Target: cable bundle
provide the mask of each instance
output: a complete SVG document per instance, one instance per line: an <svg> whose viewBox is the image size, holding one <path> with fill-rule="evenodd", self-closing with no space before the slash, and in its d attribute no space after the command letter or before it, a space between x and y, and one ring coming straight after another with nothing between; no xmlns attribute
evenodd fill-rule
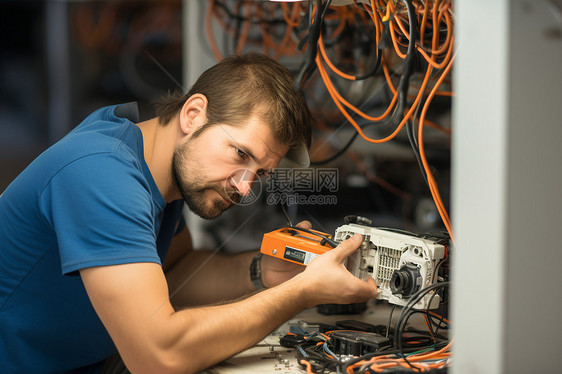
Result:
<svg viewBox="0 0 562 374"><path fill-rule="evenodd" d="M427 158L424 142L424 131L427 125L450 137L451 130L428 120L429 108L437 95L447 100L453 95L449 76L454 62L453 9L452 0L355 0L349 5L332 6L332 0L311 0L307 2L285 3L242 1L210 0L207 14L207 32L215 57L221 59L222 55L212 33L212 20L219 23L225 32L224 50L240 54L245 48L258 46L267 54L276 59L287 57L300 59L300 66L296 71L295 88L305 91L308 100L314 100L318 93L314 84L319 83L325 88L337 110L355 130L353 137L335 154L322 161L312 160L311 165L321 165L332 161L344 154L359 136L367 142L378 144L392 141L405 128L407 137L425 181L448 233L447 237L455 244L449 216ZM392 312L386 330L387 336L392 338L394 344L355 358L337 354L330 332L308 336L306 342L297 348L297 358L308 373L341 372L351 374L382 372L444 372L449 365L452 342L439 330L448 330L450 321L429 310L413 310L412 306L429 292L446 291L449 282L441 282L417 292L403 308L392 332L390 328ZM396 195L406 199L410 198L409 194L370 174L357 155L350 153L351 157L368 178ZM407 328L409 319L414 315L422 313L428 330L420 331ZM365 134L368 126L389 133L378 137ZM323 131L335 131L324 125ZM375 110L379 113L366 113Z"/></svg>
<svg viewBox="0 0 562 374"><path fill-rule="evenodd" d="M291 7L285 3L276 3L249 1L229 1L209 0L206 15L206 33L213 55L218 61L228 54L240 54L246 47L261 48L263 53L277 59L283 56L293 56L298 54L298 38L294 35L299 35L302 28L300 24L303 12L306 8L305 3L293 3ZM213 22L218 23L224 32L223 51L218 45L213 30Z"/></svg>
<svg viewBox="0 0 562 374"><path fill-rule="evenodd" d="M449 97L453 95L450 89L449 75L454 61L453 13L452 0L354 0L352 4L344 6L332 6L332 0L311 0L307 2L285 3L242 1L226 1L210 0L207 14L207 32L215 57L220 60L222 56L212 33L213 18L224 28L226 37L233 40L231 52L240 54L246 45L261 46L264 53L277 59L284 56L301 56L301 65L296 75L295 88L306 90L312 88L305 83L319 77L339 112L357 131L343 148L334 155L322 161L313 160L312 165L321 165L334 160L346 152L358 135L370 143L383 143L394 139L405 127L408 140L443 223L455 243L449 216L428 161L424 145L424 129L428 125L449 135L451 131L427 119L429 108L435 96ZM362 107L372 108L381 105L379 96L376 103L366 101L361 105L352 104L358 88L352 85L360 84L365 95L372 94L373 83L384 86L383 109L377 114L368 114ZM377 137L369 136L363 131L367 126L390 130L389 135ZM378 179L374 181L400 197L410 197L403 191ZM366 174L365 168L355 160ZM314 97L315 93L309 93L308 97ZM337 60L339 67L331 60Z"/></svg>
<svg viewBox="0 0 562 374"><path fill-rule="evenodd" d="M372 143L384 143L394 138L406 126L410 142L443 222L454 243L454 238L449 217L442 200L435 180L428 164L423 143L424 126L429 107L435 95L452 95L449 91L438 91L450 72L454 59L453 52L452 7L450 1L403 1L371 1L370 7L362 3L363 8L367 11L375 28L376 37L377 69L380 63L389 89L392 93L392 98L383 113L377 116L369 115L345 99L336 89L325 66L342 79L354 81L365 78L363 76L354 76L343 72L330 61L321 36L318 41L320 53L316 57L316 65L324 83L332 99L340 111L363 139ZM373 124L394 124L395 128L390 135L377 139L369 137L362 130L366 125L360 126L350 112ZM393 82L388 69L394 55L380 48L389 43L389 38L392 43L393 51L402 61L402 69L397 88ZM415 70L425 62L424 76L413 101L408 108L408 98L409 82ZM421 109L419 118L417 135L413 130L416 114ZM429 88L431 79L436 80Z"/></svg>
<svg viewBox="0 0 562 374"><path fill-rule="evenodd" d="M352 356L335 353L334 336L337 330L321 333L315 332L305 337L306 342L297 345L297 361L306 369L308 374L333 372L353 374L385 372L444 372L450 364L450 358L452 343L447 337L439 333L439 330L447 330L450 322L445 318L429 310L413 310L412 306L429 292L434 292L439 289L445 289L449 287L449 282L442 282L418 291L403 308L393 330L390 327L394 306L391 312L386 330L386 336L392 338L395 346L383 346L374 352L358 356ZM406 329L409 319L415 314L424 314L428 331L419 331L411 328Z"/></svg>

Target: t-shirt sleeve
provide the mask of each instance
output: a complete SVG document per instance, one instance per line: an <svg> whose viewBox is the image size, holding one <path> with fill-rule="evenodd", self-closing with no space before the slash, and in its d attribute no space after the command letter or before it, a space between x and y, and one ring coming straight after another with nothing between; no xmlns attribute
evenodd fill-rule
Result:
<svg viewBox="0 0 562 374"><path fill-rule="evenodd" d="M67 165L56 174L41 194L41 207L46 218L55 230L60 251L62 274L69 274L85 267L112 265L135 262L160 262L156 249L156 211L149 187L142 173L132 159L117 157L112 154L95 154L78 159Z"/></svg>

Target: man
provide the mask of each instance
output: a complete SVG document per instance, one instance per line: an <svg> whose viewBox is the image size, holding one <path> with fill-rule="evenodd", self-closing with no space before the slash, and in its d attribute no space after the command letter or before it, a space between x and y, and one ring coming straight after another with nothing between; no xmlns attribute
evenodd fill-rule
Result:
<svg viewBox="0 0 562 374"><path fill-rule="evenodd" d="M314 261L306 269L266 256L261 259L251 252L230 256L192 250L188 231L180 218L184 200L197 215L214 219L248 193L252 182L243 176L258 175L275 168L284 156L302 161L310 142L310 116L301 95L292 90L292 74L276 62L258 53L225 59L205 72L186 95L173 96L159 106L157 118L138 123L138 114L132 104L103 108L93 113L63 139L42 154L6 189L0 200L0 373L93 372L99 369L99 363L117 351L132 373L189 373L202 370L254 344L299 311L323 303L350 303L376 296L376 284L352 277L341 262L358 248L361 237L353 237ZM234 302L224 303L255 291L260 280L267 289ZM249 270L261 269L261 279L252 279Z"/></svg>

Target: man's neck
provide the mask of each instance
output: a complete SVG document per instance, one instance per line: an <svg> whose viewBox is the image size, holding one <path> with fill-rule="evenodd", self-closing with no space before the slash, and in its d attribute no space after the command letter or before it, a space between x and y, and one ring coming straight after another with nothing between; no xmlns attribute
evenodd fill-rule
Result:
<svg viewBox="0 0 562 374"><path fill-rule="evenodd" d="M161 194L168 203L181 197L177 191L173 182L171 173L172 167L172 159L177 140L176 127L174 121L165 126L161 126L157 117L137 124L141 131L143 136L144 154L145 161L149 168L153 178Z"/></svg>

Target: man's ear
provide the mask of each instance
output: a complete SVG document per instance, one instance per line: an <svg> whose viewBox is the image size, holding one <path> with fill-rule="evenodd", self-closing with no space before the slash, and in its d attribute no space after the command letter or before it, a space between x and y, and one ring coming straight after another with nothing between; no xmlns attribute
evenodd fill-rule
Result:
<svg viewBox="0 0 562 374"><path fill-rule="evenodd" d="M179 114L179 119L180 129L183 134L187 135L194 132L198 128L204 125L207 121L206 111L208 102L206 96L202 94L194 94L187 99L182 108Z"/></svg>

